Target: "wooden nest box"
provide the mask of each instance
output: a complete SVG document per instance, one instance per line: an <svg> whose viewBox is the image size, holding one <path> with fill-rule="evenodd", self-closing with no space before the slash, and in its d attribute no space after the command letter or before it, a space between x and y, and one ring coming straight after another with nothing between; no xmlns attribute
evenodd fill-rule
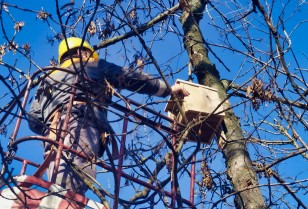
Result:
<svg viewBox="0 0 308 209"><path fill-rule="evenodd" d="M201 143L210 144L215 133L220 133L221 131L220 126L225 114L224 113L222 105L216 89L186 81L182 80L177 80L176 82L184 87L191 94L179 101L181 108L182 108L189 123L193 122L197 123L201 122L200 124L195 126L192 130L199 138ZM176 104L174 98L170 97L166 106L165 110L171 118L185 125L184 119L181 114L179 109ZM196 141L196 139L189 139L189 141ZM213 113L214 109L216 111Z"/></svg>

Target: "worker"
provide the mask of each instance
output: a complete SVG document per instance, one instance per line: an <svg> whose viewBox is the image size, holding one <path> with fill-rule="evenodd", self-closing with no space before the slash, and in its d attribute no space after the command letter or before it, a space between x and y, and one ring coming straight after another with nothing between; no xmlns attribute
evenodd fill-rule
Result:
<svg viewBox="0 0 308 209"><path fill-rule="evenodd" d="M61 68L52 71L46 78L41 80L34 98L31 105L29 115L29 126L32 131L40 135L48 136L55 140L59 139L69 105L70 97L73 93L74 97L69 117L68 126L67 130L62 130L65 136L63 140L65 145L76 150L81 153L93 158L102 156L102 152L106 147L106 136L112 135L113 131L107 119L107 107L112 95L112 88L125 89L135 92L163 97L167 96L171 93L164 82L160 79L156 79L144 73L139 72L110 63L103 59L99 59L97 52L92 48L88 42L76 37L71 37L61 41L58 50L58 59ZM95 178L96 172L95 164L64 150L55 181L56 184L80 194L84 195L87 190L87 186L83 182L79 176L74 172L68 164L70 162L77 166L84 173L92 178ZM175 94L185 96L190 94L178 85L173 85L171 91ZM49 181L51 180L54 167L54 159L50 164L47 170L47 176ZM53 148L50 143L44 143L45 157L49 154Z"/></svg>

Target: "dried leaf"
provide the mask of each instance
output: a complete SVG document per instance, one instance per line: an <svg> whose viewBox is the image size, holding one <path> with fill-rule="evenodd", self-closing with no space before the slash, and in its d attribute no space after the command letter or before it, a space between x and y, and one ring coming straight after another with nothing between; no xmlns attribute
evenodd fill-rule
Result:
<svg viewBox="0 0 308 209"><path fill-rule="evenodd" d="M10 51L14 51L12 52L15 53L17 48L19 47L17 43L13 41L13 43L12 41L8 47L9 52Z"/></svg>
<svg viewBox="0 0 308 209"><path fill-rule="evenodd" d="M16 22L14 26L14 30L17 32L20 32L22 28L25 24L24 22L20 21L21 22Z"/></svg>
<svg viewBox="0 0 308 209"><path fill-rule="evenodd" d="M137 14L135 9L131 10L131 12L129 14L129 15L132 20L137 18Z"/></svg>
<svg viewBox="0 0 308 209"><path fill-rule="evenodd" d="M5 124L3 124L2 126L1 124L0 131L1 136L2 135L6 135L7 133L7 128Z"/></svg>
<svg viewBox="0 0 308 209"><path fill-rule="evenodd" d="M142 73L144 66L144 59L143 58L139 58L137 59L136 60L136 67L139 67L140 72Z"/></svg>
<svg viewBox="0 0 308 209"><path fill-rule="evenodd" d="M246 96L249 96L250 95L252 91L251 86L248 86L246 89Z"/></svg>
<svg viewBox="0 0 308 209"><path fill-rule="evenodd" d="M27 43L23 45L22 48L27 54L29 53L31 48L29 44Z"/></svg>
<svg viewBox="0 0 308 209"><path fill-rule="evenodd" d="M138 22L137 13L135 8L133 9L129 12L129 17L133 25L136 25Z"/></svg>
<svg viewBox="0 0 308 209"><path fill-rule="evenodd" d="M0 56L3 56L5 53L6 45L0 45Z"/></svg>
<svg viewBox="0 0 308 209"><path fill-rule="evenodd" d="M167 169L169 173L172 171L173 165L173 154L171 153L169 153L167 157L166 164Z"/></svg>
<svg viewBox="0 0 308 209"><path fill-rule="evenodd" d="M46 21L48 18L49 14L46 12L42 10L38 12L37 17L38 18L41 20Z"/></svg>
<svg viewBox="0 0 308 209"><path fill-rule="evenodd" d="M211 189L213 184L212 176L211 175L210 170L206 162L203 161L201 164L202 179L203 187L204 185L207 189Z"/></svg>
<svg viewBox="0 0 308 209"><path fill-rule="evenodd" d="M95 22L92 21L90 24L89 29L88 27L88 32L91 36L95 35L97 31Z"/></svg>

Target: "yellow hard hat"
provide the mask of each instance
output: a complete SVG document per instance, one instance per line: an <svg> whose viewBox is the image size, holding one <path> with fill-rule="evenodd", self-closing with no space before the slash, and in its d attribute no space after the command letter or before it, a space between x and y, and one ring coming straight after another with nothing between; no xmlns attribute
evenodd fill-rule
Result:
<svg viewBox="0 0 308 209"><path fill-rule="evenodd" d="M82 44L82 39L75 37L70 37L66 39L67 41L67 45L65 40L62 40L60 44L59 43L58 52L58 60L61 64L63 57L63 55L69 51L70 50L82 47L83 48L89 49L92 53L91 57L95 59L96 60L98 60L98 54L94 50L89 43L85 41Z"/></svg>

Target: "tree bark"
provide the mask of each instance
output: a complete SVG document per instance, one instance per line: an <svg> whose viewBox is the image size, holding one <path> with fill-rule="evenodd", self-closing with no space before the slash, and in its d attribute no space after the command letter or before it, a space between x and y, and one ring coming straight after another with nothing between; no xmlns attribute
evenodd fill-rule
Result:
<svg viewBox="0 0 308 209"><path fill-rule="evenodd" d="M258 180L250 159L249 154L246 149L245 141L242 132L239 121L232 110L230 103L226 100L223 105L225 111L226 109L224 122L227 128L226 137L226 143L223 152L224 157L226 161L227 175L233 186L234 191L237 193L235 200L236 208L247 208L251 209L266 208L266 206L260 190L258 186ZM204 45L204 41L199 26L199 22L202 18L202 15L205 7L206 1L200 0L180 0L180 5L182 12L181 21L185 37L184 42L187 51L191 62L194 69L194 73L197 77L199 83L217 89L220 98L223 102L227 98L226 91L221 82L219 73L215 66L210 61L208 57L208 52Z"/></svg>

